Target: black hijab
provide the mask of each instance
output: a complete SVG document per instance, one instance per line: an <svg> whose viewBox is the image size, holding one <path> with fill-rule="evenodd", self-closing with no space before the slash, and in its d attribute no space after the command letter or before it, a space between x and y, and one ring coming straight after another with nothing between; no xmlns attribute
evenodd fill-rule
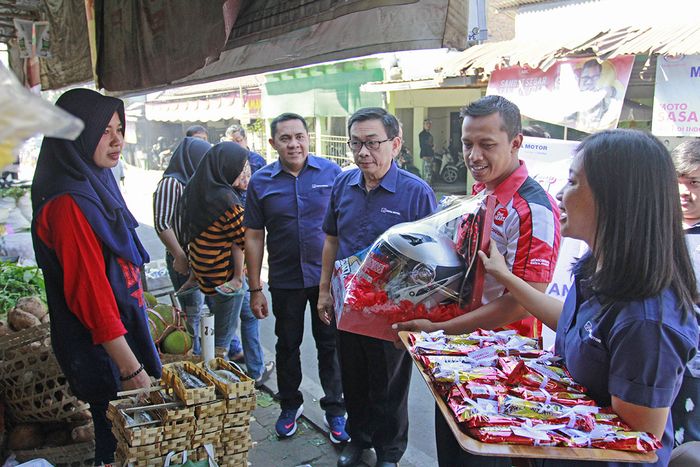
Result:
<svg viewBox="0 0 700 467"><path fill-rule="evenodd" d="M165 171L162 177L173 177L185 186L194 174L198 166L205 154L213 145L199 138L185 137L175 150Z"/></svg>
<svg viewBox="0 0 700 467"><path fill-rule="evenodd" d="M185 245L189 243L234 205L242 205L240 194L231 186L243 170L247 161L248 151L238 144L231 142L223 142L215 145L207 152L186 187L178 203L178 209L180 216L180 242Z"/></svg>
<svg viewBox="0 0 700 467"><path fill-rule="evenodd" d="M57 100L56 105L82 120L86 127L75 141L49 137L44 138L38 159L31 190L34 218L45 203L62 194L70 194L78 205L95 233L105 247L118 256L138 266L150 260L135 232L138 223L128 209L110 169L97 167L93 161L94 152L106 128L116 111L124 129L125 125L124 107L122 100L102 95L89 89L73 89L65 93Z"/></svg>

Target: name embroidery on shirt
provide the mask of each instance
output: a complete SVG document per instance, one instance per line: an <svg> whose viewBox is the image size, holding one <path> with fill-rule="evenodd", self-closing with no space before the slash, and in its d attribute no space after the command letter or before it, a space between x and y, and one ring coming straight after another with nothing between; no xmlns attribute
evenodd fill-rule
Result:
<svg viewBox="0 0 700 467"><path fill-rule="evenodd" d="M311 188L313 189L320 188L328 188L331 186L327 184L312 184Z"/></svg>
<svg viewBox="0 0 700 467"><path fill-rule="evenodd" d="M395 211L387 209L388 208L381 208L380 212L383 213L388 214L392 214L397 216L401 216L400 212Z"/></svg>
<svg viewBox="0 0 700 467"><path fill-rule="evenodd" d="M592 321L587 321L584 326L584 330L588 332L588 337L594 341L600 344L602 343L602 340L592 335L593 326L591 322Z"/></svg>

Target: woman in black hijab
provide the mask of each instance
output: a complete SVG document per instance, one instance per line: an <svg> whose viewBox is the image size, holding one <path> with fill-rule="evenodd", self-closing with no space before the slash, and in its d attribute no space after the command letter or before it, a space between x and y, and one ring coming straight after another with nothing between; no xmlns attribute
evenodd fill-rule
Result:
<svg viewBox="0 0 700 467"><path fill-rule="evenodd" d="M32 235L37 261L43 272L51 323L51 343L57 359L75 395L90 404L95 430L95 465L113 462L116 442L105 415L108 403L121 390L150 387L152 377L160 378L161 364L149 332L139 269L149 258L135 232L138 224L126 206L111 171L118 161L124 142L124 109L122 101L87 89L74 89L63 94L55 104L82 120L86 127L75 141L46 137L43 141L32 186L33 219Z"/></svg>
<svg viewBox="0 0 700 467"><path fill-rule="evenodd" d="M244 239L242 191L246 189L251 174L247 158L247 150L235 143L224 142L213 146L205 156L184 191L178 204L179 218L178 238L180 243L188 247L192 278L196 280L200 290L205 294L205 299L210 310L215 316L215 346L228 349L236 328L244 294L222 294L217 292L216 288L228 282L235 284L241 290L243 285L243 253Z"/></svg>
<svg viewBox="0 0 700 467"><path fill-rule="evenodd" d="M189 264L186 251L178 242L174 230L174 226L177 221L177 215L176 206L187 184L207 151L211 148L211 144L199 138L187 137L177 147L161 180L158 184L153 196L154 204L154 227L161 241L166 246L166 263L170 278L175 290L179 290L187 281L189 273ZM203 295L196 290L192 293L178 296L180 304L193 331L193 350L195 355L200 354L199 325Z"/></svg>

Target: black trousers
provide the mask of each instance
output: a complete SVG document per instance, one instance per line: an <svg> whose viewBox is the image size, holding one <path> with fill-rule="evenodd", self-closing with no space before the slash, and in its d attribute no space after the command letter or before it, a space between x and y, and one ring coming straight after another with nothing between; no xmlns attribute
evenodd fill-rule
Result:
<svg viewBox="0 0 700 467"><path fill-rule="evenodd" d="M299 389L302 379L300 352L304 331L305 310L308 302L311 309L312 334L316 344L318 359L319 378L325 395L320 400L321 408L330 416L341 416L345 414L345 409L336 341L336 332L335 325L327 325L321 322L316 311L319 291L318 287L297 289L288 289L270 288L272 299L272 310L276 320L275 333L277 338L276 349L276 367L281 409L297 409L303 402L303 397Z"/></svg>
<svg viewBox="0 0 700 467"><path fill-rule="evenodd" d="M114 462L114 458L117 442L111 430L111 422L107 419L106 414L108 405L108 401L89 401L91 414L93 420L95 436L95 454L94 465L110 464Z"/></svg>
<svg viewBox="0 0 700 467"><path fill-rule="evenodd" d="M374 447L379 461L398 462L406 450L408 437L408 417L407 404L412 366L411 358L406 351L396 349L391 342L338 330L341 367L348 419L346 429L353 442L363 447Z"/></svg>
<svg viewBox="0 0 700 467"><path fill-rule="evenodd" d="M468 453L462 449L457 441L438 406L436 404L435 409L435 425L436 447L439 467L511 467L512 463L511 458L480 456Z"/></svg>

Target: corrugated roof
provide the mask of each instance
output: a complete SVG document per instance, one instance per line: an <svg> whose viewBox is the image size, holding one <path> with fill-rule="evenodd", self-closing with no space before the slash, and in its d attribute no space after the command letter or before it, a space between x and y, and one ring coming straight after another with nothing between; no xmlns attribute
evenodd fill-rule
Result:
<svg viewBox="0 0 700 467"><path fill-rule="evenodd" d="M691 55L700 53L700 26L679 26L668 26L629 27L592 33L588 31L577 33L573 32L569 37L543 37L535 39L530 38L526 41L515 39L500 42L488 43L472 47L447 61L436 69L441 79L449 77L482 73L488 75L498 67L519 65L546 70L555 63L557 59L568 56L591 53L603 60L617 56L630 54Z"/></svg>
<svg viewBox="0 0 700 467"><path fill-rule="evenodd" d="M553 0L503 0L499 1L495 1L492 6L497 9L507 9L534 4L551 2Z"/></svg>

